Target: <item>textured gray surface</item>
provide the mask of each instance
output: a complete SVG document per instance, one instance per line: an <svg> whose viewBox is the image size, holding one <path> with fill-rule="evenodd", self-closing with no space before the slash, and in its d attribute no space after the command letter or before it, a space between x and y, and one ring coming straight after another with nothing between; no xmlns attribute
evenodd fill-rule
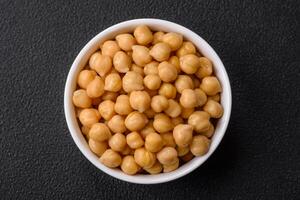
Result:
<svg viewBox="0 0 300 200"><path fill-rule="evenodd" d="M298 199L300 185L300 93L299 26L299 1L217 1L213 0L201 1L96 1L8 1L0 0L0 87L0 199L7 199L195 199ZM226 135L219 148L205 164L189 175L173 182L151 186L131 184L117 180L103 173L89 163L79 151L73 141L68 131L63 112L63 90L68 71L77 54L87 41L102 30L116 23L129 19L143 17L161 18L179 23L193 30L207 40L218 53L226 66L232 84L233 96L233 104L232 117Z"/></svg>

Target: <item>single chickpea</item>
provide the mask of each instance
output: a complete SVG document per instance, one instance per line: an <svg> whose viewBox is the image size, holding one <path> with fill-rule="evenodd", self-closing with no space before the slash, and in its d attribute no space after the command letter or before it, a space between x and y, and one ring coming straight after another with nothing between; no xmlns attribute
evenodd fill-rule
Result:
<svg viewBox="0 0 300 200"><path fill-rule="evenodd" d="M141 168L135 161L133 156L129 155L127 156L125 156L122 161L121 168L123 172L127 174L132 175L136 174L140 169Z"/></svg>
<svg viewBox="0 0 300 200"><path fill-rule="evenodd" d="M173 136L176 144L180 147L186 147L192 142L193 134L193 126L186 124L180 124L176 126L173 131Z"/></svg>
<svg viewBox="0 0 300 200"><path fill-rule="evenodd" d="M101 98L103 101L108 100L115 101L118 95L118 93L113 92L105 91L103 95L102 94Z"/></svg>
<svg viewBox="0 0 300 200"><path fill-rule="evenodd" d="M109 41L105 41L102 46L101 48L103 56L104 55L106 55L111 57L112 59L116 53L116 52L120 51L120 47L118 45L116 41L108 40Z"/></svg>
<svg viewBox="0 0 300 200"><path fill-rule="evenodd" d="M116 73L113 73L106 76L105 80L105 84L104 88L106 91L117 92L122 89L122 83L120 75Z"/></svg>
<svg viewBox="0 0 300 200"><path fill-rule="evenodd" d="M134 159L136 163L140 166L144 168L149 168L153 166L155 164L156 158L155 154L147 150L143 147L135 150L134 155Z"/></svg>
<svg viewBox="0 0 300 200"><path fill-rule="evenodd" d="M198 101L197 96L194 90L190 89L184 89L182 92L181 96L180 97L180 104L185 108L193 108L197 106Z"/></svg>
<svg viewBox="0 0 300 200"><path fill-rule="evenodd" d="M194 136L192 142L190 146L190 151L191 151L193 155L198 156L202 156L206 154L208 152L210 144L210 140L206 137L202 135L196 135L198 136Z"/></svg>
<svg viewBox="0 0 300 200"><path fill-rule="evenodd" d="M179 34L171 32L166 34L163 37L163 42L167 43L171 48L172 51L174 51L178 49L182 46L183 40L183 36Z"/></svg>
<svg viewBox="0 0 300 200"><path fill-rule="evenodd" d="M144 90L148 93L150 97L156 96L158 93L158 91L156 90L151 90L146 87Z"/></svg>
<svg viewBox="0 0 300 200"><path fill-rule="evenodd" d="M213 96L209 96L208 95L207 100L213 100L217 102L220 102L220 94L219 93Z"/></svg>
<svg viewBox="0 0 300 200"><path fill-rule="evenodd" d="M153 122L151 121L149 121L147 125L140 131L141 136L145 139L147 135L153 132L156 132L153 126Z"/></svg>
<svg viewBox="0 0 300 200"><path fill-rule="evenodd" d="M129 93L135 90L142 90L144 89L143 82L143 77L139 74L136 72L130 71L126 73L122 80L122 85L125 92Z"/></svg>
<svg viewBox="0 0 300 200"><path fill-rule="evenodd" d="M165 114L162 113L155 115L154 119L153 124L154 129L160 133L162 133L170 131L173 129L173 125L171 119Z"/></svg>
<svg viewBox="0 0 300 200"><path fill-rule="evenodd" d="M122 50L127 51L131 51L132 46L136 44L136 41L132 34L124 33L126 34L120 34L116 36L116 40L118 44L118 45Z"/></svg>
<svg viewBox="0 0 300 200"><path fill-rule="evenodd" d="M176 96L176 87L169 83L163 83L160 88L159 90L159 94L164 96L169 99L174 99Z"/></svg>
<svg viewBox="0 0 300 200"><path fill-rule="evenodd" d="M194 86L192 78L191 78L187 75L179 75L176 80L175 82L175 86L177 90L177 92L181 94L184 89L194 89Z"/></svg>
<svg viewBox="0 0 300 200"><path fill-rule="evenodd" d="M179 116L177 117L171 119L171 120L174 127L178 125L179 124L183 124L184 122L183 118Z"/></svg>
<svg viewBox="0 0 300 200"><path fill-rule="evenodd" d="M200 66L199 58L196 55L192 54L188 54L186 55L185 55L181 57L180 58L180 67L182 71L188 74L192 74L196 73Z"/></svg>
<svg viewBox="0 0 300 200"><path fill-rule="evenodd" d="M163 80L165 82L171 82L175 80L176 80L177 76L177 70L175 66L171 64L166 61L162 62L158 65L158 73L162 81Z"/></svg>
<svg viewBox="0 0 300 200"><path fill-rule="evenodd" d="M112 117L107 123L108 126L112 132L117 133L123 133L127 130L125 125L125 121L123 117L119 115L116 115Z"/></svg>
<svg viewBox="0 0 300 200"><path fill-rule="evenodd" d="M195 111L188 119L188 124L192 126L193 126L195 132L196 131L198 133L205 131L207 131L209 129L210 123L209 118L210 120L210 116L207 112L201 111Z"/></svg>
<svg viewBox="0 0 300 200"><path fill-rule="evenodd" d="M200 83L199 79L195 78L191 78L193 79L194 88L199 88L200 84Z"/></svg>
<svg viewBox="0 0 300 200"><path fill-rule="evenodd" d="M145 65L144 70L144 74L147 75L154 74L158 75L158 67L159 63L155 61L153 61Z"/></svg>
<svg viewBox="0 0 300 200"><path fill-rule="evenodd" d="M111 133L109 129L106 124L102 123L96 123L92 125L90 130L89 133L89 137L94 140L99 142L103 142L107 140L111 137Z"/></svg>
<svg viewBox="0 0 300 200"><path fill-rule="evenodd" d="M133 71L139 74L143 77L144 75L144 69L141 67L135 64L132 64L131 69Z"/></svg>
<svg viewBox="0 0 300 200"><path fill-rule="evenodd" d="M134 31L134 36L138 44L145 45L146 45L152 42L153 40L153 35L150 29L145 25L141 25L137 27L136 27Z"/></svg>
<svg viewBox="0 0 300 200"><path fill-rule="evenodd" d="M180 62L178 57L176 56L171 56L168 61L170 63L176 67L178 75L181 71L180 66Z"/></svg>
<svg viewBox="0 0 300 200"><path fill-rule="evenodd" d="M92 98L96 98L101 96L104 92L104 81L98 76L96 76L93 81L90 82L87 87L87 95Z"/></svg>
<svg viewBox="0 0 300 200"><path fill-rule="evenodd" d="M188 119L190 115L194 112L194 108L186 108L182 107L181 117L184 119Z"/></svg>
<svg viewBox="0 0 300 200"><path fill-rule="evenodd" d="M95 140L91 139L89 139L88 142L90 148L92 152L96 154L98 156L102 156L105 151L106 151L108 147L107 142L99 142Z"/></svg>
<svg viewBox="0 0 300 200"><path fill-rule="evenodd" d="M169 105L168 99L165 96L161 95L157 95L153 97L152 98L151 103L151 107L153 110L154 111L158 113L163 111L167 109Z"/></svg>
<svg viewBox="0 0 300 200"><path fill-rule="evenodd" d="M147 88L151 90L155 90L159 89L161 84L161 80L159 76L154 74L151 74L147 75L144 79L144 84Z"/></svg>
<svg viewBox="0 0 300 200"><path fill-rule="evenodd" d="M126 145L126 139L124 135L120 133L118 133L114 134L109 140L108 143L110 147L112 150L120 152L125 149Z"/></svg>
<svg viewBox="0 0 300 200"><path fill-rule="evenodd" d="M129 101L132 108L139 111L139 112L143 112L150 108L151 99L148 93L144 91L132 91L130 94Z"/></svg>
<svg viewBox="0 0 300 200"><path fill-rule="evenodd" d="M154 45L158 43L163 41L163 37L165 33L160 31L156 32L153 34L153 39L152 44Z"/></svg>
<svg viewBox="0 0 300 200"><path fill-rule="evenodd" d="M215 95L220 92L221 92L221 86L217 78L213 76L206 76L208 77L204 77L202 80L200 87L206 94L211 96Z"/></svg>
<svg viewBox="0 0 300 200"><path fill-rule="evenodd" d="M206 104L203 106L203 110L207 112L212 118L218 118L222 117L223 113L223 107L217 102L213 100L208 100Z"/></svg>
<svg viewBox="0 0 300 200"><path fill-rule="evenodd" d="M187 154L187 152L188 154L190 150L189 146L183 147L181 147L177 146L176 149L178 153L178 156L181 157Z"/></svg>
<svg viewBox="0 0 300 200"><path fill-rule="evenodd" d="M84 70L80 72L78 76L77 83L78 84L80 88L86 89L88 84L94 79L96 75L97 75L95 71L91 70Z"/></svg>
<svg viewBox="0 0 300 200"><path fill-rule="evenodd" d="M201 135L203 135L207 137L207 138L211 138L213 136L214 132L214 128L213 124L210 124L209 129L206 131L201 132Z"/></svg>
<svg viewBox="0 0 300 200"><path fill-rule="evenodd" d="M80 112L79 119L82 125L84 126L91 127L91 126L99 121L101 117L98 111L98 110L91 108L87 108L85 109L84 109Z"/></svg>
<svg viewBox="0 0 300 200"><path fill-rule="evenodd" d="M154 118L154 117L156 113L152 108L149 109L144 112L144 113L147 117L148 118Z"/></svg>
<svg viewBox="0 0 300 200"><path fill-rule="evenodd" d="M160 62L168 60L169 56L170 56L171 50L170 46L166 43L161 42L156 44L155 44L150 51L151 52L149 52L152 57L156 60Z"/></svg>
<svg viewBox="0 0 300 200"><path fill-rule="evenodd" d="M171 147L175 148L176 146L175 140L174 140L172 132L165 132L167 133L162 133L160 134L163 140L164 144L164 146Z"/></svg>
<svg viewBox="0 0 300 200"><path fill-rule="evenodd" d="M82 133L86 136L90 135L89 134L90 128L86 126L82 126L81 129Z"/></svg>
<svg viewBox="0 0 300 200"><path fill-rule="evenodd" d="M111 149L107 149L102 155L100 158L100 162L106 166L111 168L115 168L121 165L122 159L120 155L116 152Z"/></svg>
<svg viewBox="0 0 300 200"><path fill-rule="evenodd" d="M133 45L135 46L132 46L133 53L132 54L132 58L135 63L140 66L144 66L152 61L152 58L150 54L150 50L147 47L138 45Z"/></svg>
<svg viewBox="0 0 300 200"><path fill-rule="evenodd" d="M101 55L101 53L99 52L93 53L89 60L89 64L91 68L92 69L93 69L102 77L111 70L112 66L112 61L110 57L106 55Z"/></svg>
<svg viewBox="0 0 300 200"><path fill-rule="evenodd" d="M130 106L129 97L126 95L121 95L117 97L116 102L114 106L114 108L115 112L121 115L127 115L133 111L132 107Z"/></svg>
<svg viewBox="0 0 300 200"><path fill-rule="evenodd" d="M175 163L168 165L163 165L163 172L165 173L170 172L176 170L179 166L179 160L177 157Z"/></svg>
<svg viewBox="0 0 300 200"><path fill-rule="evenodd" d="M211 75L213 71L212 62L208 59L205 57L201 57L199 58L200 66L198 70L195 74L199 79L202 79L203 78Z"/></svg>
<svg viewBox="0 0 300 200"><path fill-rule="evenodd" d="M127 116L125 120L125 126L131 131L138 131L144 128L148 121L147 117L142 113L140 113L136 111L134 111Z"/></svg>
<svg viewBox="0 0 300 200"><path fill-rule="evenodd" d="M73 99L73 103L76 107L83 108L87 108L91 107L92 103L92 99L88 96L86 91L84 89L81 89L74 91L72 101Z"/></svg>
<svg viewBox="0 0 300 200"><path fill-rule="evenodd" d="M156 154L158 155L156 155L159 162L164 165L170 165L176 163L178 158L177 157L178 155L176 149L172 147L165 147Z"/></svg>
<svg viewBox="0 0 300 200"><path fill-rule="evenodd" d="M141 136L138 132L133 132L129 133L126 137L127 144L128 144L130 148L135 149L142 147L144 144L143 138Z"/></svg>
<svg viewBox="0 0 300 200"><path fill-rule="evenodd" d="M152 167L148 168L143 168L144 170L151 174L159 174L162 170L162 166L157 160L154 165Z"/></svg>
<svg viewBox="0 0 300 200"><path fill-rule="evenodd" d="M196 53L196 49L194 45L190 42L183 42L181 47L176 51L176 55L179 57L186 56L184 55L190 54L194 54Z"/></svg>
<svg viewBox="0 0 300 200"><path fill-rule="evenodd" d="M113 58L113 63L114 67L117 71L121 73L125 73L129 71L132 64L131 58L124 52L123 51L119 51L117 52L116 52Z"/></svg>
<svg viewBox="0 0 300 200"><path fill-rule="evenodd" d="M186 163L187 162L193 159L194 157L194 156L189 150L189 152L181 157L180 157L182 161Z"/></svg>
<svg viewBox="0 0 300 200"><path fill-rule="evenodd" d="M197 106L202 106L206 103L207 99L207 97L205 93L199 88L195 89L194 91L197 97Z"/></svg>
<svg viewBox="0 0 300 200"><path fill-rule="evenodd" d="M180 104L175 101L176 100L170 99L168 101L168 105L169 105L167 109L164 110L165 113L169 116L173 118L177 117L181 114L182 110Z"/></svg>
<svg viewBox="0 0 300 200"><path fill-rule="evenodd" d="M160 151L164 144L162 137L158 134L154 132L153 132L149 134L148 134L145 139L145 147L148 151L152 152L156 152Z"/></svg>

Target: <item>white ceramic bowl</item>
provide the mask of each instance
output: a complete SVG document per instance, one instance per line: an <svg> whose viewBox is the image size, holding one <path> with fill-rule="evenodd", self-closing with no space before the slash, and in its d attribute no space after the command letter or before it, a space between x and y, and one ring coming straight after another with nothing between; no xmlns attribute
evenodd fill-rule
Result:
<svg viewBox="0 0 300 200"><path fill-rule="evenodd" d="M223 64L219 57L210 45L198 35L192 31L182 26L172 22L158 19L136 19L123 22L112 26L106 29L97 35L85 45L76 58L70 69L67 79L65 88L64 101L65 116L69 129L74 141L80 150L89 161L102 171L116 178L129 182L143 184L153 184L167 182L181 177L189 173L198 167L207 160L215 150L224 136L230 117L232 100L231 97L231 89L229 79ZM219 119L215 128L215 132L208 153L200 157L196 157L176 170L168 173L163 173L156 175L137 175L131 176L124 173L118 169L112 169L101 164L97 156L93 153L91 151L85 139L82 134L75 115L75 110L72 101L72 94L76 87L76 83L77 75L85 65L92 53L98 49L100 44L106 40L110 39L121 33L132 32L134 28L142 24L149 26L153 30L158 30L168 32L176 32L183 35L185 39L191 41L204 56L212 60L215 73L222 85L221 103L224 108L224 113L221 119Z"/></svg>

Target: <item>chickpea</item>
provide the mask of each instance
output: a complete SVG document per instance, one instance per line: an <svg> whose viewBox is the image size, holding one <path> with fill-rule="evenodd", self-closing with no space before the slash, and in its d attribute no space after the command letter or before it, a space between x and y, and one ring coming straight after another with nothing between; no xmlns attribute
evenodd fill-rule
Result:
<svg viewBox="0 0 300 200"><path fill-rule="evenodd" d="M202 156L208 152L210 144L210 140L206 137L202 135L196 135L198 136L194 136L192 142L190 146L190 149L193 155L198 156Z"/></svg>
<svg viewBox="0 0 300 200"><path fill-rule="evenodd" d="M132 46L136 44L136 41L132 34L124 33L126 34L120 34L116 36L116 40L118 44L118 45L122 50L127 51L131 51Z"/></svg>
<svg viewBox="0 0 300 200"><path fill-rule="evenodd" d="M127 115L133 111L133 110L130 105L129 98L127 95L120 95L119 97L118 95L114 108L115 112L121 115Z"/></svg>
<svg viewBox="0 0 300 200"><path fill-rule="evenodd" d="M213 71L212 62L208 59L205 57L201 57L199 58L200 66L198 70L195 74L199 79L202 79L203 78L211 75Z"/></svg>
<svg viewBox="0 0 300 200"><path fill-rule="evenodd" d="M120 155L116 152L111 149L107 149L102 155L100 158L100 162L106 166L111 168L115 168L119 166L120 166L120 165L122 161L122 159Z"/></svg>
<svg viewBox="0 0 300 200"><path fill-rule="evenodd" d="M81 129L82 133L86 136L90 135L89 134L90 128L86 126L82 126Z"/></svg>
<svg viewBox="0 0 300 200"><path fill-rule="evenodd" d="M169 105L168 99L164 96L160 95L155 95L157 96L152 97L151 103L151 107L154 111L158 113L163 111L167 109Z"/></svg>
<svg viewBox="0 0 300 200"><path fill-rule="evenodd" d="M175 33L171 32L166 34L163 36L163 42L167 43L171 48L172 51L174 51L178 49L182 46L183 40L183 39L182 35Z"/></svg>
<svg viewBox="0 0 300 200"><path fill-rule="evenodd" d="M136 72L130 71L126 73L122 80L122 85L125 92L129 93L135 90L142 90L144 89L143 82L143 77L139 74Z"/></svg>
<svg viewBox="0 0 300 200"><path fill-rule="evenodd" d="M116 73L113 73L106 76L105 80L105 84L104 88L106 91L117 92L122 89L122 83L120 75Z"/></svg>
<svg viewBox="0 0 300 200"><path fill-rule="evenodd" d="M142 113L140 113L136 111L134 111L127 116L125 120L125 125L129 130L134 131L138 131L144 128L148 121L147 117Z"/></svg>
<svg viewBox="0 0 300 200"><path fill-rule="evenodd" d="M162 137L158 134L154 132L151 133L146 136L145 143L145 147L148 151L152 152L156 152L160 151L164 144Z"/></svg>
<svg viewBox="0 0 300 200"><path fill-rule="evenodd" d="M120 133L118 133L114 134L109 140L108 143L110 147L112 150L120 152L125 149L126 145L126 139L124 135Z"/></svg>
<svg viewBox="0 0 300 200"><path fill-rule="evenodd" d="M220 92L221 92L221 86L217 78L213 76L206 76L208 77L204 77L202 80L200 87L206 94L211 96L215 95Z"/></svg>
<svg viewBox="0 0 300 200"><path fill-rule="evenodd" d="M181 94L184 89L194 89L194 87L193 80L187 75L179 75L176 80L175 82L175 86L177 90L177 92Z"/></svg>
<svg viewBox="0 0 300 200"><path fill-rule="evenodd" d="M96 75L97 75L95 71L91 70L84 70L80 72L78 76L77 83L80 87L81 88L86 89L88 84L94 79Z"/></svg>
<svg viewBox="0 0 300 200"><path fill-rule="evenodd" d="M178 156L181 157L187 154L187 152L188 154L190 150L189 146L183 147L181 147L177 146L176 149L178 153Z"/></svg>
<svg viewBox="0 0 300 200"><path fill-rule="evenodd" d="M176 146L176 144L174 140L172 132L165 132L167 133L162 133L160 134L163 140L164 144L164 146L167 146L175 148Z"/></svg>
<svg viewBox="0 0 300 200"><path fill-rule="evenodd" d="M207 100L213 100L217 102L220 102L220 94L215 94L217 95L207 97Z"/></svg>
<svg viewBox="0 0 300 200"><path fill-rule="evenodd" d="M200 84L200 83L199 79L195 78L191 78L193 79L194 88L199 88Z"/></svg>
<svg viewBox="0 0 300 200"><path fill-rule="evenodd" d="M190 54L194 54L196 53L196 49L194 45L190 42L183 42L181 47L176 51L176 55L179 57L186 56L184 55Z"/></svg>
<svg viewBox="0 0 300 200"><path fill-rule="evenodd" d="M197 97L197 106L202 106L206 103L207 99L207 97L205 93L200 89L198 88L194 90L195 93Z"/></svg>
<svg viewBox="0 0 300 200"><path fill-rule="evenodd" d="M151 121L149 121L147 125L140 131L142 137L145 139L147 135L153 132L156 132L153 126L153 122Z"/></svg>
<svg viewBox="0 0 300 200"><path fill-rule="evenodd" d="M175 66L171 64L166 61L162 62L158 65L158 73L162 81L163 80L165 82L171 82L175 80L176 80L177 76L177 70Z"/></svg>
<svg viewBox="0 0 300 200"><path fill-rule="evenodd" d="M173 129L173 125L171 119L165 114L160 113L160 114L155 115L154 119L153 124L154 129L160 133L162 133L170 131Z"/></svg>
<svg viewBox="0 0 300 200"><path fill-rule="evenodd" d="M150 108L151 99L148 93L144 91L132 91L130 94L129 101L132 108L139 111L139 112L143 112Z"/></svg>
<svg viewBox="0 0 300 200"><path fill-rule="evenodd" d="M91 107L92 103L92 102L91 98L87 95L87 93L84 89L80 89L75 91L74 90L72 101L73 99L73 104L78 107L81 108L87 108Z"/></svg>
<svg viewBox="0 0 300 200"><path fill-rule="evenodd" d="M174 99L176 96L176 92L177 94L175 86L171 85L173 84L167 83L163 83L160 88L159 90L159 94L164 96L169 99Z"/></svg>
<svg viewBox="0 0 300 200"><path fill-rule="evenodd" d="M176 56L171 56L168 61L170 63L176 67L178 75L181 71L180 66L180 62L178 57Z"/></svg>
<svg viewBox="0 0 300 200"><path fill-rule="evenodd" d="M102 156L104 152L105 152L108 147L107 143L105 142L99 142L95 140L91 139L89 139L88 142L90 148L92 152L99 156Z"/></svg>
<svg viewBox="0 0 300 200"><path fill-rule="evenodd" d="M181 159L183 162L187 162L193 159L194 157L194 155L189 151L188 153L181 157Z"/></svg>
<svg viewBox="0 0 300 200"><path fill-rule="evenodd" d="M196 73L200 66L199 58L196 55L192 54L188 54L186 55L185 55L181 57L180 58L180 67L182 71L188 74L192 74Z"/></svg>
<svg viewBox="0 0 300 200"><path fill-rule="evenodd" d="M120 47L118 45L116 41L113 41L109 40L105 42L104 42L101 48L103 56L104 55L106 55L111 57L112 59L116 53L116 52L120 51Z"/></svg>
<svg viewBox="0 0 300 200"><path fill-rule="evenodd" d="M160 31L159 32L155 32L153 35L153 39L152 44L154 45L158 43L163 41L163 37L165 33Z"/></svg>
<svg viewBox="0 0 300 200"><path fill-rule="evenodd" d="M184 122L184 121L182 117L178 116L179 117L172 118L171 120L174 127L178 125L179 124L185 123Z"/></svg>
<svg viewBox="0 0 300 200"><path fill-rule="evenodd" d="M112 117L107 123L108 126L112 132L117 133L123 133L127 130L125 124L124 118L123 117L119 115L116 115Z"/></svg>
<svg viewBox="0 0 300 200"><path fill-rule="evenodd" d="M209 129L206 131L201 132L201 135L203 135L207 137L207 138L211 138L213 136L214 132L214 126L211 124L210 123Z"/></svg>
<svg viewBox="0 0 300 200"><path fill-rule="evenodd" d="M156 155L159 162L164 165L170 165L176 163L178 158L177 157L178 155L176 149L172 147L165 147L156 154L158 155Z"/></svg>
<svg viewBox="0 0 300 200"><path fill-rule="evenodd" d="M210 120L210 116L207 112L201 111L196 111L191 115L190 116L188 120L188 124L192 126L193 126L195 132L196 131L198 133L205 131L207 131L209 129L210 123L209 118Z"/></svg>
<svg viewBox="0 0 300 200"><path fill-rule="evenodd" d="M155 44L150 51L151 52L149 52L152 57L156 60L160 62L168 60L169 56L170 56L171 50L170 46L166 43L161 42L156 44Z"/></svg>
<svg viewBox="0 0 300 200"><path fill-rule="evenodd" d="M133 132L129 133L126 137L127 144L128 144L130 148L135 149L142 147L144 144L143 138L141 136L138 132Z"/></svg>
<svg viewBox="0 0 300 200"><path fill-rule="evenodd" d="M115 101L118 95L118 93L106 91L105 93L104 91L104 93L101 97L103 101L108 100Z"/></svg>
<svg viewBox="0 0 300 200"><path fill-rule="evenodd" d="M185 119L188 119L190 115L194 112L194 108L186 108L182 107L181 117Z"/></svg>
<svg viewBox="0 0 300 200"><path fill-rule="evenodd" d="M144 69L141 67L135 64L132 64L131 69L133 71L139 74L143 77L144 75Z"/></svg>
<svg viewBox="0 0 300 200"><path fill-rule="evenodd" d="M154 118L154 117L156 113L152 108L149 109L144 112L144 114L149 118Z"/></svg>
<svg viewBox="0 0 300 200"><path fill-rule="evenodd" d="M155 90L159 89L161 84L161 80L159 76L154 74L151 74L147 75L144 79L144 84L147 88L151 90Z"/></svg>
<svg viewBox="0 0 300 200"><path fill-rule="evenodd" d="M92 98L96 98L101 96L104 92L104 81L98 76L96 76L93 81L90 82L87 87L87 95Z"/></svg>
<svg viewBox="0 0 300 200"><path fill-rule="evenodd" d="M168 106L169 104L168 108L163 111L169 116L173 118L177 117L181 114L182 110L180 105L175 100L171 99L168 100Z"/></svg>
<svg viewBox="0 0 300 200"><path fill-rule="evenodd" d="M134 155L134 159L136 163L140 166L144 168L149 168L153 166L155 164L156 158L155 154L147 150L143 147L135 150Z"/></svg>
<svg viewBox="0 0 300 200"><path fill-rule="evenodd" d="M177 157L175 163L168 165L163 165L163 172L165 173L170 172L176 170L179 166L179 160Z"/></svg>
<svg viewBox="0 0 300 200"><path fill-rule="evenodd" d="M109 129L106 124L102 123L96 123L94 124L93 124L89 132L89 137L94 140L99 142L103 142L107 140L111 137L111 133Z"/></svg>
<svg viewBox="0 0 300 200"><path fill-rule="evenodd" d="M193 108L197 106L198 101L197 96L195 91L191 89L184 89L182 92L180 99L180 104L185 108Z"/></svg>
<svg viewBox="0 0 300 200"><path fill-rule="evenodd" d="M162 170L162 166L157 160L154 165L152 167L148 168L143 168L144 170L151 174L159 174Z"/></svg>
<svg viewBox="0 0 300 200"><path fill-rule="evenodd" d="M132 175L136 174L140 169L140 167L135 161L133 156L129 155L127 157L126 155L123 159L121 166L122 171L127 174Z"/></svg>
<svg viewBox="0 0 300 200"><path fill-rule="evenodd" d="M154 74L158 75L158 67L159 63L155 61L153 61L145 65L144 70L144 74L147 75Z"/></svg>
<svg viewBox="0 0 300 200"><path fill-rule="evenodd" d="M145 25L141 25L137 27L136 27L134 31L134 36L136 39L137 43L142 45L146 45L152 42L153 40L153 35L150 29Z"/></svg>
<svg viewBox="0 0 300 200"><path fill-rule="evenodd" d="M82 125L84 126L91 127L91 126L99 121L101 117L98 111L98 110L91 108L86 108L81 111L79 115L79 119Z"/></svg>
<svg viewBox="0 0 300 200"><path fill-rule="evenodd" d="M89 64L92 70L93 68L99 75L103 77L106 73L110 71L112 66L112 62L110 57L105 55L101 55L101 53L100 52L96 52L90 57L89 62Z"/></svg>
<svg viewBox="0 0 300 200"><path fill-rule="evenodd" d="M138 65L140 66L144 66L152 61L152 58L150 54L150 50L147 47L138 45L133 45L135 46L132 46L133 53L132 54L133 61Z"/></svg>
<svg viewBox="0 0 300 200"><path fill-rule="evenodd" d="M132 64L131 58L124 52L123 51L119 51L117 52L116 52L113 58L113 63L114 67L117 71L121 73L125 73L128 72Z"/></svg>
<svg viewBox="0 0 300 200"><path fill-rule="evenodd" d="M223 107L217 102L213 100L208 100L206 104L204 105L203 110L207 112L212 118L218 118L222 117L223 113Z"/></svg>
<svg viewBox="0 0 300 200"><path fill-rule="evenodd" d="M180 124L176 126L173 131L173 136L176 144L180 147L186 147L192 142L193 134L193 126L186 124Z"/></svg>

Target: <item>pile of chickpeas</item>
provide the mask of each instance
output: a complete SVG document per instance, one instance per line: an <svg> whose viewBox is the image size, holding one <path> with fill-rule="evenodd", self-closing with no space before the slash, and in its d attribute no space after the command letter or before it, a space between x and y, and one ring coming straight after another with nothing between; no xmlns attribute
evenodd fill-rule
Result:
<svg viewBox="0 0 300 200"><path fill-rule="evenodd" d="M139 173L157 174L163 172L170 172L176 169L181 165L189 161L195 156L203 156L208 152L216 121L224 112L220 100L221 85L216 76L213 75L213 66L211 61L200 54L192 43L184 40L183 36L174 32L166 33L160 31L152 32L145 24L135 28L133 33L118 34L113 40L109 40L99 45L99 50L92 54L86 67L78 74L77 87L73 94L73 101L82 131L88 142L90 149L98 156L101 163L110 168L120 168L124 173L132 175Z"/></svg>

